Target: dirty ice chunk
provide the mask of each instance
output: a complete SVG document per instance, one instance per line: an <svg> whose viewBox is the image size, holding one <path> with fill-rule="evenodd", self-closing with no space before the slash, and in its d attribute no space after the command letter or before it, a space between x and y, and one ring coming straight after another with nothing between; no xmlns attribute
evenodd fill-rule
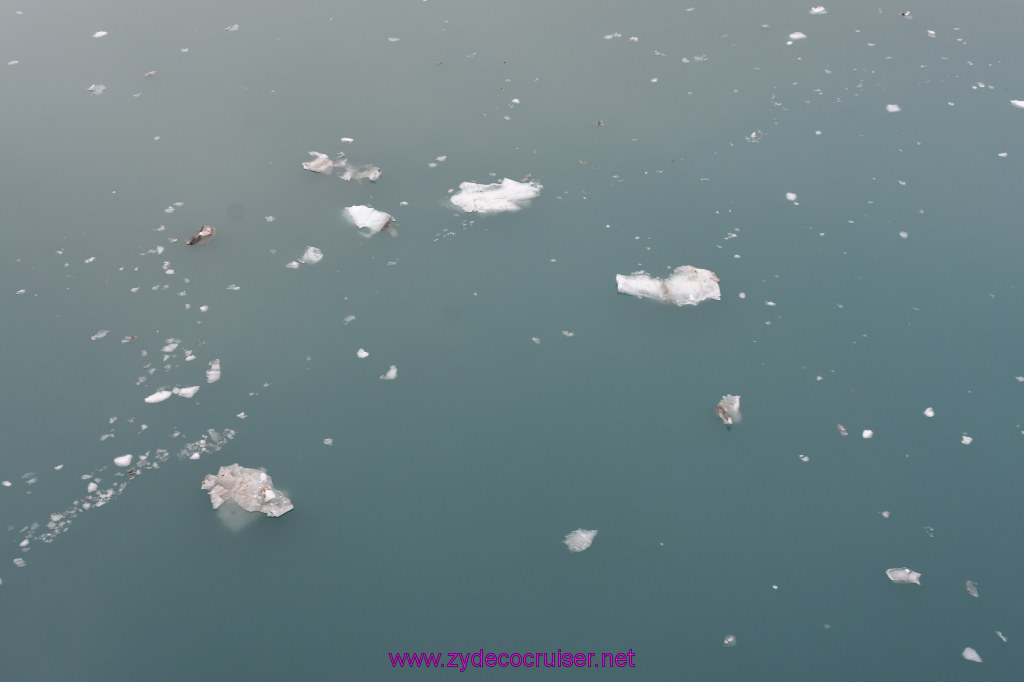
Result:
<svg viewBox="0 0 1024 682"><path fill-rule="evenodd" d="M727 425L737 423L741 420L740 407L740 396L728 394L723 396L715 408L715 414Z"/></svg>
<svg viewBox="0 0 1024 682"><path fill-rule="evenodd" d="M380 378L382 380L388 380L386 381L394 380L397 376L397 368L395 365L391 365L385 374L381 375Z"/></svg>
<svg viewBox="0 0 1024 682"><path fill-rule="evenodd" d="M737 642L735 635L729 634L723 638L723 647L730 648L735 646Z"/></svg>
<svg viewBox="0 0 1024 682"><path fill-rule="evenodd" d="M886 570L886 574L892 582L897 583L916 584L920 585L921 573L916 572L906 567L900 568L891 568Z"/></svg>
<svg viewBox="0 0 1024 682"><path fill-rule="evenodd" d="M232 502L249 512L261 512L272 517L278 517L294 508L289 499L280 491L274 489L271 477L264 470L241 467L237 464L221 467L217 475L210 474L205 477L201 485L201 489L209 491L212 507L217 509L226 502Z"/></svg>
<svg viewBox="0 0 1024 682"><path fill-rule="evenodd" d="M541 184L535 181L518 182L505 177L500 183L482 184L470 182L462 182L459 186L459 191L450 198L451 202L466 212L491 213L518 211L529 204L530 200L538 196L542 188Z"/></svg>
<svg viewBox="0 0 1024 682"><path fill-rule="evenodd" d="M980 597L977 587L976 583L970 580L966 580L965 584L967 593L976 598Z"/></svg>
<svg viewBox="0 0 1024 682"><path fill-rule="evenodd" d="M323 258L323 254L321 250L312 246L308 246L299 261L300 263L312 264L319 263Z"/></svg>
<svg viewBox="0 0 1024 682"><path fill-rule="evenodd" d="M207 383L213 383L217 381L221 378L221 365L219 359L215 359L209 363L210 367L206 372Z"/></svg>
<svg viewBox="0 0 1024 682"><path fill-rule="evenodd" d="M114 458L114 462L116 466L121 467L126 467L130 465L133 457L131 454L126 454L121 456Z"/></svg>
<svg viewBox="0 0 1024 682"><path fill-rule="evenodd" d="M186 387L177 387L171 390L174 394L184 398L193 398L200 388L200 386L196 386Z"/></svg>
<svg viewBox="0 0 1024 682"><path fill-rule="evenodd" d="M315 158L311 161L301 163L304 168L313 172L329 174L333 171L335 164L326 154L310 150L309 155Z"/></svg>
<svg viewBox="0 0 1024 682"><path fill-rule="evenodd" d="M581 528L573 531L566 535L564 541L570 552L581 552L589 548L598 532L597 530L585 530Z"/></svg>
<svg viewBox="0 0 1024 682"><path fill-rule="evenodd" d="M886 111L890 113L897 113L901 111L901 108L896 104L887 104L886 107Z"/></svg>
<svg viewBox="0 0 1024 682"><path fill-rule="evenodd" d="M932 407L928 407L924 410L923 415L929 418L930 418L934 417L935 413L934 409Z"/></svg>
<svg viewBox="0 0 1024 682"><path fill-rule="evenodd" d="M628 275L615 275L619 292L641 298L648 298L681 306L686 305L696 305L702 301L710 299L720 300L721 296L718 277L712 271L687 265L678 267L670 277L663 279L656 278L641 270Z"/></svg>
<svg viewBox="0 0 1024 682"><path fill-rule="evenodd" d="M157 403L166 400L174 394L171 390L160 390L145 398L144 401L147 403Z"/></svg>
<svg viewBox="0 0 1024 682"><path fill-rule="evenodd" d="M981 663L982 659L976 650L971 647L966 647L962 653L963 658L969 661Z"/></svg>
<svg viewBox="0 0 1024 682"><path fill-rule="evenodd" d="M964 445L969 445L973 442L973 438L965 434L964 434L960 442Z"/></svg>
<svg viewBox="0 0 1024 682"><path fill-rule="evenodd" d="M837 424L838 431L840 435L840 436L844 437L848 435L848 432L846 428L841 424Z"/></svg>
<svg viewBox="0 0 1024 682"><path fill-rule="evenodd" d="M361 205L347 207L344 209L348 217L360 231L363 236L369 237L386 229L392 224L393 218L390 214L375 209L370 206Z"/></svg>
<svg viewBox="0 0 1024 682"><path fill-rule="evenodd" d="M186 240L186 245L203 245L209 243L215 235L216 231L212 226L206 225L202 225L193 235Z"/></svg>
<svg viewBox="0 0 1024 682"><path fill-rule="evenodd" d="M796 201L798 197L796 193L790 192L785 193L785 198L789 201L794 202Z"/></svg>

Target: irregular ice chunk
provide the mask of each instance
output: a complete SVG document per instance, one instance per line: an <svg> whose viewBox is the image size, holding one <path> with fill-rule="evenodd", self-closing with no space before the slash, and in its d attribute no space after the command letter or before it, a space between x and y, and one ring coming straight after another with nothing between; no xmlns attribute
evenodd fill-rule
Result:
<svg viewBox="0 0 1024 682"><path fill-rule="evenodd" d="M789 39L792 41L802 40L807 38L807 35L802 32L797 31L789 34Z"/></svg>
<svg viewBox="0 0 1024 682"><path fill-rule="evenodd" d="M109 330L101 330L98 331L90 337L93 341L101 339L105 337L109 332Z"/></svg>
<svg viewBox="0 0 1024 682"><path fill-rule="evenodd" d="M966 585L966 592L973 597L977 598L980 596L977 587L976 583L970 580L966 580L965 587Z"/></svg>
<svg viewBox="0 0 1024 682"><path fill-rule="evenodd" d="M215 235L215 228L208 225L202 225L186 242L187 245L201 245L209 243Z"/></svg>
<svg viewBox="0 0 1024 682"><path fill-rule="evenodd" d="M930 418L934 417L935 413L934 409L932 407L928 407L924 410L923 415L929 418Z"/></svg>
<svg viewBox="0 0 1024 682"><path fill-rule="evenodd" d="M566 535L564 541L570 552L581 552L589 548L598 532L597 530L585 530L580 528Z"/></svg>
<svg viewBox="0 0 1024 682"><path fill-rule="evenodd" d="M886 111L890 113L897 113L901 111L901 108L896 104L887 104L886 107Z"/></svg>
<svg viewBox="0 0 1024 682"><path fill-rule="evenodd" d="M874 432L870 429L865 429L862 433L862 438L866 439L870 439L873 438Z"/></svg>
<svg viewBox="0 0 1024 682"><path fill-rule="evenodd" d="M696 305L702 301L710 299L720 300L721 296L718 277L712 271L687 265L678 267L670 277L663 279L656 278L643 271L638 271L628 275L616 275L618 292L642 298L648 298L681 306L686 305Z"/></svg>
<svg viewBox="0 0 1024 682"><path fill-rule="evenodd" d="M530 200L538 196L542 188L541 184L534 181L518 182L505 177L500 183L482 184L470 182L462 182L459 187L459 191L450 198L451 202L466 212L491 213L518 211L529 204Z"/></svg>
<svg viewBox="0 0 1024 682"><path fill-rule="evenodd" d="M382 380L394 380L397 376L397 369L396 365L391 365L385 374L381 375L380 378Z"/></svg>
<svg viewBox="0 0 1024 682"><path fill-rule="evenodd" d="M730 648L735 646L737 642L735 635L730 634L725 636L723 640L723 647Z"/></svg>
<svg viewBox="0 0 1024 682"><path fill-rule="evenodd" d="M171 390L160 390L155 392L144 399L145 403L157 403L166 400L174 394Z"/></svg>
<svg viewBox="0 0 1024 682"><path fill-rule="evenodd" d="M375 209L370 206L362 205L351 206L344 209L349 219L360 229L360 233L367 238L386 229L393 223L393 217L389 214Z"/></svg>
<svg viewBox="0 0 1024 682"><path fill-rule="evenodd" d="M840 436L844 437L848 435L848 432L846 428L841 424L837 424L837 428L840 435Z"/></svg>
<svg viewBox="0 0 1024 682"><path fill-rule="evenodd" d="M207 383L213 383L217 381L221 378L221 367L219 358L209 362L210 367L206 372Z"/></svg>
<svg viewBox="0 0 1024 682"><path fill-rule="evenodd" d="M104 30L99 30L101 31L97 31L91 36L94 38L99 38L104 37L108 35L108 32Z"/></svg>
<svg viewBox="0 0 1024 682"><path fill-rule="evenodd" d="M302 163L303 168L315 172L328 174L332 172L335 164L326 154L310 150L309 155L313 156L314 160Z"/></svg>
<svg viewBox="0 0 1024 682"><path fill-rule="evenodd" d="M300 263L311 264L319 263L323 258L323 254L321 250L312 246L308 246L299 260Z"/></svg>
<svg viewBox="0 0 1024 682"><path fill-rule="evenodd" d="M1024 109L1024 100L1011 100L1010 103L1015 107Z"/></svg>
<svg viewBox="0 0 1024 682"><path fill-rule="evenodd" d="M976 650L971 647L966 647L962 653L963 658L969 661L981 663L982 659Z"/></svg>
<svg viewBox="0 0 1024 682"><path fill-rule="evenodd" d="M356 353L358 358L363 359L368 357L369 356L369 352L362 348L359 348Z"/></svg>
<svg viewBox="0 0 1024 682"><path fill-rule="evenodd" d="M126 467L130 465L133 457L131 454L126 454L121 456L114 458L114 462L116 466L121 467Z"/></svg>
<svg viewBox="0 0 1024 682"><path fill-rule="evenodd" d="M192 398L197 393L201 386L197 386L185 387L177 387L171 390L174 394L184 398Z"/></svg>
<svg viewBox="0 0 1024 682"><path fill-rule="evenodd" d="M727 394L719 402L715 408L715 414L727 425L731 425L737 423L741 420L740 407L740 396Z"/></svg>
<svg viewBox="0 0 1024 682"><path fill-rule="evenodd" d="M822 15L827 14L827 9L823 6L812 6L809 13L812 15Z"/></svg>
<svg viewBox="0 0 1024 682"><path fill-rule="evenodd" d="M920 585L921 574L906 567L900 568L891 568L886 570L886 574L893 583L911 583Z"/></svg>
<svg viewBox="0 0 1024 682"><path fill-rule="evenodd" d="M273 517L278 517L293 509L293 505L283 493L274 489L271 477L263 470L241 467L238 463L221 467L217 475L210 474L205 477L201 485L201 489L209 491L212 507L217 509L226 502L233 502L248 512L261 512Z"/></svg>
<svg viewBox="0 0 1024 682"><path fill-rule="evenodd" d="M969 445L973 442L973 438L965 434L962 436L961 443L964 445Z"/></svg>

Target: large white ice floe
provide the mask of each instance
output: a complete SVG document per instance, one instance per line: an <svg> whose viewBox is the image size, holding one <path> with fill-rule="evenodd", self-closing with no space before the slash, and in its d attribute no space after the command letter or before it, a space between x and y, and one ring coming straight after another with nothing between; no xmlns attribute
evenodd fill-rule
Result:
<svg viewBox="0 0 1024 682"><path fill-rule="evenodd" d="M740 396L728 394L723 396L715 408L715 414L727 425L731 425L737 423L741 420L740 405Z"/></svg>
<svg viewBox="0 0 1024 682"><path fill-rule="evenodd" d="M355 206L349 206L344 209L346 215L355 225L363 236L369 237L386 229L392 224L393 218L390 214L377 210L370 206L364 205L359 205Z"/></svg>
<svg viewBox="0 0 1024 682"><path fill-rule="evenodd" d="M293 509L291 501L280 491L274 489L271 477L263 470L242 467L236 463L229 466L222 466L217 475L209 474L202 481L201 488L208 491L213 509L218 509L226 503L233 503L249 512L261 512L272 517L278 517Z"/></svg>
<svg viewBox="0 0 1024 682"><path fill-rule="evenodd" d="M582 552L590 547L598 532L597 530L587 530L580 528L566 535L564 541L570 552Z"/></svg>
<svg viewBox="0 0 1024 682"><path fill-rule="evenodd" d="M916 584L920 585L921 573L916 572L906 567L892 568L886 570L886 574L891 581L895 583Z"/></svg>
<svg viewBox="0 0 1024 682"><path fill-rule="evenodd" d="M462 182L459 186L459 191L452 195L450 202L466 212L491 213L518 211L528 205L530 200L538 196L542 188L541 184L534 181L520 182L505 178L498 183L482 184L470 182Z"/></svg>
<svg viewBox="0 0 1024 682"><path fill-rule="evenodd" d="M680 306L689 305L696 305L705 300L721 300L721 294L718 278L713 271L685 265L675 269L672 275L664 279L654 277L644 271L637 271L629 275L616 274L616 280L619 292L641 298L647 298Z"/></svg>

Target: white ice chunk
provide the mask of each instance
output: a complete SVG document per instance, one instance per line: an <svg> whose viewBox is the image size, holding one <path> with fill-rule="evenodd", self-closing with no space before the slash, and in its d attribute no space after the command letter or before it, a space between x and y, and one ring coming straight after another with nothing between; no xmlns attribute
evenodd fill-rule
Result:
<svg viewBox="0 0 1024 682"><path fill-rule="evenodd" d="M618 292L642 298L648 298L681 306L686 305L696 305L702 301L710 299L720 300L721 296L718 277L711 271L686 265L678 267L670 277L663 279L656 278L643 271L638 271L628 275L616 274Z"/></svg>
<svg viewBox="0 0 1024 682"><path fill-rule="evenodd" d="M278 517L293 509L292 502L281 492L274 489L271 477L264 470L241 467L237 464L221 467L217 475L210 474L205 477L201 485L201 489L209 491L212 507L217 509L226 502L232 502L248 512L261 512L273 517Z"/></svg>
<svg viewBox="0 0 1024 682"><path fill-rule="evenodd" d="M973 438L965 434L962 436L961 443L964 445L969 445L973 442Z"/></svg>
<svg viewBox="0 0 1024 682"><path fill-rule="evenodd" d="M192 398L197 393L201 386L197 386L185 387L177 387L171 390L174 394L184 398Z"/></svg>
<svg viewBox="0 0 1024 682"><path fill-rule="evenodd" d="M571 532L565 536L564 543L571 552L581 552L589 548L598 532L597 530L585 530L581 528Z"/></svg>
<svg viewBox="0 0 1024 682"><path fill-rule="evenodd" d="M392 224L393 218L390 214L375 209L370 206L361 205L346 207L344 210L348 217L360 231L363 236L369 237L386 229Z"/></svg>
<svg viewBox="0 0 1024 682"><path fill-rule="evenodd" d="M891 568L886 570L886 574L892 582L897 583L916 584L920 585L921 574L906 567L900 568Z"/></svg>
<svg viewBox="0 0 1024 682"><path fill-rule="evenodd" d="M930 418L934 417L935 413L934 409L932 407L928 407L924 410L923 415L929 418Z"/></svg>
<svg viewBox="0 0 1024 682"><path fill-rule="evenodd" d="M91 36L94 38L99 38L104 37L108 35L108 32L104 30L99 30L101 31L97 31Z"/></svg>
<svg viewBox="0 0 1024 682"><path fill-rule="evenodd" d="M870 429L865 429L862 433L862 437L865 439L869 439L873 438L874 432Z"/></svg>
<svg viewBox="0 0 1024 682"><path fill-rule="evenodd" d="M362 348L359 348L356 353L358 358L363 359L368 357L369 355L368 351Z"/></svg>
<svg viewBox="0 0 1024 682"><path fill-rule="evenodd" d="M807 35L802 32L797 31L789 34L789 40L794 41L806 39Z"/></svg>
<svg viewBox="0 0 1024 682"><path fill-rule="evenodd" d="M1000 631L996 631L995 633L1004 643L1008 641L1006 636Z"/></svg>
<svg viewBox="0 0 1024 682"><path fill-rule="evenodd" d="M741 420L740 405L740 396L728 394L723 396L715 408L715 414L727 425L731 425L737 423Z"/></svg>
<svg viewBox="0 0 1024 682"><path fill-rule="evenodd" d="M971 580L966 580L965 584L966 590L970 596L977 598L980 596L977 587L976 583Z"/></svg>
<svg viewBox="0 0 1024 682"><path fill-rule="evenodd" d="M210 367L206 372L207 383L213 383L217 381L221 378L221 365L219 359L215 359L209 363Z"/></svg>
<svg viewBox="0 0 1024 682"><path fill-rule="evenodd" d="M312 246L308 246L299 260L301 263L312 264L319 263L323 258L323 254L320 249Z"/></svg>
<svg viewBox="0 0 1024 682"><path fill-rule="evenodd" d="M969 661L981 663L982 659L976 650L971 647L966 647L962 653L963 658Z"/></svg>
<svg viewBox="0 0 1024 682"><path fill-rule="evenodd" d="M166 400L174 394L171 390L159 390L148 396L143 400L147 403L157 403Z"/></svg>
<svg viewBox="0 0 1024 682"><path fill-rule="evenodd" d="M729 634L723 638L723 646L727 648L731 648L735 646L737 642L735 635Z"/></svg>
<svg viewBox="0 0 1024 682"><path fill-rule="evenodd" d="M886 107L886 111L890 113L896 113L902 111L898 104L887 104Z"/></svg>
<svg viewBox="0 0 1024 682"><path fill-rule="evenodd" d="M101 339L105 337L109 332L109 330L99 330L94 334L90 337L93 341Z"/></svg>
<svg viewBox="0 0 1024 682"><path fill-rule="evenodd" d="M1012 106L1024 109L1024 100L1011 100L1010 102Z"/></svg>
<svg viewBox="0 0 1024 682"><path fill-rule="evenodd" d="M332 173L335 163L325 154L310 150L309 154L315 158L311 161L301 163L304 168L316 173Z"/></svg>
<svg viewBox="0 0 1024 682"><path fill-rule="evenodd" d="M840 424L837 424L837 428L840 435L840 436L845 437L848 435L848 432L844 425Z"/></svg>
<svg viewBox="0 0 1024 682"><path fill-rule="evenodd" d="M789 201L794 202L796 201L798 197L796 193L790 192L785 193L785 198Z"/></svg>
<svg viewBox="0 0 1024 682"><path fill-rule="evenodd" d="M499 183L481 184L470 182L462 182L459 187L459 191L450 198L451 202L466 212L490 213L518 211L529 204L530 200L538 196L542 188L541 184L535 181L519 182L506 178Z"/></svg>
<svg viewBox="0 0 1024 682"><path fill-rule="evenodd" d="M381 375L380 378L382 380L388 380L386 381L394 380L397 376L397 368L395 365L391 365L385 374Z"/></svg>
<svg viewBox="0 0 1024 682"><path fill-rule="evenodd" d="M809 12L812 15L822 15L827 14L827 9L823 6L812 6Z"/></svg>
<svg viewBox="0 0 1024 682"><path fill-rule="evenodd" d="M224 31L233 32L238 31L240 27L238 23L225 27Z"/></svg>
<svg viewBox="0 0 1024 682"><path fill-rule="evenodd" d="M114 458L114 462L116 466L121 467L126 467L130 465L133 457L131 454L126 454L121 456Z"/></svg>
<svg viewBox="0 0 1024 682"><path fill-rule="evenodd" d="M100 95L106 90L106 86L102 84L93 84L86 90L95 95Z"/></svg>

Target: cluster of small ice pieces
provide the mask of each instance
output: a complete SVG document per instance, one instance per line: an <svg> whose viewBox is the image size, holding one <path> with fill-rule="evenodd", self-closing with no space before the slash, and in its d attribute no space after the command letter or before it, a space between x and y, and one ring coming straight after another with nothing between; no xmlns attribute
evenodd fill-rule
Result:
<svg viewBox="0 0 1024 682"><path fill-rule="evenodd" d="M721 300L719 278L712 271L687 265L676 268L671 276L661 280L641 270L628 275L616 274L618 292L641 298L647 298L680 306L689 305L696 305L705 300Z"/></svg>
<svg viewBox="0 0 1024 682"><path fill-rule="evenodd" d="M598 532L597 530L586 530L581 528L573 531L566 535L564 541L570 552L582 552L590 547Z"/></svg>
<svg viewBox="0 0 1024 682"><path fill-rule="evenodd" d="M220 467L217 475L209 474L202 480L201 489L209 491L212 507L216 510L226 503L234 504L249 512L260 512L272 517L279 517L294 508L290 500L280 491L274 489L271 477L263 470L242 467L236 463L231 465Z"/></svg>
<svg viewBox="0 0 1024 682"><path fill-rule="evenodd" d="M505 177L500 183L482 184L470 182L461 182L459 189L450 199L451 203L467 212L488 213L511 212L517 211L529 204L530 200L538 196L543 186L535 181L518 182Z"/></svg>

